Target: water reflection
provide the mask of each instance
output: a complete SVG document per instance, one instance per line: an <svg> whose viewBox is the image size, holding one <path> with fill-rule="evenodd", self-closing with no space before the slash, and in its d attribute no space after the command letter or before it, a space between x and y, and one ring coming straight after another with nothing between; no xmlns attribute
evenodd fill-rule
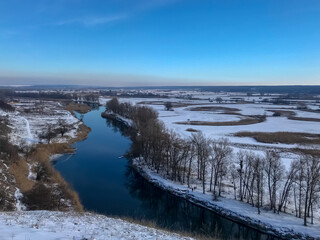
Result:
<svg viewBox="0 0 320 240"><path fill-rule="evenodd" d="M220 239L248 239L253 240L257 239L266 240L276 239L258 232L239 224L233 222L219 216L203 208L197 206L156 188L151 184L142 179L141 176L128 166L126 173L126 186L132 197L137 198L141 201L141 208L146 209L142 216L138 214L134 216L137 220L141 218L154 221L160 227L175 231L189 232L194 234L219 238Z"/></svg>

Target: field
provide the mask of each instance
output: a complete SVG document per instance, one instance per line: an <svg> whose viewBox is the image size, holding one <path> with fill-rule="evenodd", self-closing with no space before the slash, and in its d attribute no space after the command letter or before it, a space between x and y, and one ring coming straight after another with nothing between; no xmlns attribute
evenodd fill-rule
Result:
<svg viewBox="0 0 320 240"><path fill-rule="evenodd" d="M282 95L276 94L262 95L258 94L249 96L245 93L221 93L189 91L168 91L152 90L158 94L166 97L149 99L143 98L121 98L120 101L126 101L135 104L150 106L158 112L160 121L163 121L166 127L173 130L184 138L190 137L192 133L201 131L208 137L212 139L228 138L232 146L235 154L241 149L252 150L259 154L263 154L263 151L267 149L278 149L287 166L291 163L290 159L298 158L297 149L314 151L319 146L320 122L320 103L316 100L299 100L288 102L288 104L274 104L273 101ZM167 111L163 105L167 102L172 102L172 109ZM100 97L100 102L103 104L108 100ZM216 98L221 98L223 102L217 103Z"/></svg>

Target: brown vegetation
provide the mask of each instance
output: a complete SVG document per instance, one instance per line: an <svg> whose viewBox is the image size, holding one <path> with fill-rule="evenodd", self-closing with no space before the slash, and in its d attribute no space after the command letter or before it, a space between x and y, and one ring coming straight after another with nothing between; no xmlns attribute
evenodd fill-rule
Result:
<svg viewBox="0 0 320 240"><path fill-rule="evenodd" d="M191 128L187 128L186 131L191 132L200 132L198 130Z"/></svg>
<svg viewBox="0 0 320 240"><path fill-rule="evenodd" d="M320 149L316 149L315 147L315 149L303 148L295 148L293 149L292 150L292 151L298 154L303 155L309 155L314 157L318 157L319 159L320 155Z"/></svg>
<svg viewBox="0 0 320 240"><path fill-rule="evenodd" d="M28 209L33 210L45 209L46 210L61 210L59 211L71 210L82 211L83 209L78 196L70 187L52 165L50 161L50 156L54 154L74 153L75 149L70 145L86 138L91 129L83 124L80 124L75 138L69 139L67 143L50 143L50 139L46 139L49 144L44 144L40 143L35 146L31 146L27 144L22 144L18 147L11 144L8 139L10 131L9 124L6 118L3 116L0 120L0 160L1 173L5 180L0 179L1 184L0 189L0 209L5 210L14 210L16 201L14 194L17 187L23 195L22 201ZM60 134L62 138L64 133L70 130L73 126L67 126L60 118L57 127L53 125L51 130L47 128L49 132L57 129L56 135ZM68 106L70 111L89 111L90 107L84 104L72 104ZM29 180L30 169L34 174L33 178ZM23 153L23 156L18 154L19 152Z"/></svg>
<svg viewBox="0 0 320 240"><path fill-rule="evenodd" d="M240 111L240 109L236 108L223 107L219 106L206 106L202 107L196 107L190 108L190 111L232 111L232 112L236 111Z"/></svg>
<svg viewBox="0 0 320 240"><path fill-rule="evenodd" d="M178 102L171 102L173 108L185 107L203 105L209 105L211 104L209 103L194 103ZM139 105L165 105L167 101L143 101L136 103ZM215 105L215 103L210 103L213 105ZM218 106L217 108L219 108Z"/></svg>
<svg viewBox="0 0 320 240"><path fill-rule="evenodd" d="M65 109L71 112L71 113L75 113L73 112L75 111L81 114L84 114L90 111L91 109L91 107L89 105L85 104L81 104L73 102L69 103L65 106Z"/></svg>
<svg viewBox="0 0 320 240"><path fill-rule="evenodd" d="M8 126L9 125L8 120L7 118L3 117L0 116L0 137L5 138L8 134L10 130Z"/></svg>
<svg viewBox="0 0 320 240"><path fill-rule="evenodd" d="M33 187L34 183L34 182L28 179L29 169L27 162L21 159L20 160L13 162L10 166L9 171L14 177L18 186L19 186L20 191L23 192L30 190Z"/></svg>
<svg viewBox="0 0 320 240"><path fill-rule="evenodd" d="M190 125L210 126L230 126L243 125L247 125L259 123L265 121L265 117L263 116L256 116L258 117L253 117L242 119L238 121L217 122L199 121L191 121L179 122L175 122L175 124Z"/></svg>
<svg viewBox="0 0 320 240"><path fill-rule="evenodd" d="M24 195L23 202L30 210L40 209L45 210L68 210L71 206L78 211L82 211L83 209L76 191L75 193L56 170L55 170L50 162L50 156L54 154L63 153L70 153L74 152L74 149L70 147L70 143L54 143L50 144L38 144L30 156L30 161L34 166L33 171L37 174L35 181L27 179L28 169L25 167L17 167L18 171L14 172L15 178L21 180L16 182ZM19 171L23 173L19 177ZM82 133L85 137L85 133ZM26 163L25 161L19 161ZM70 200L69 204L67 200Z"/></svg>
<svg viewBox="0 0 320 240"><path fill-rule="evenodd" d="M7 103L2 100L0 100L0 109L1 109L6 112L12 112L16 109L15 108L11 106L11 105Z"/></svg>
<svg viewBox="0 0 320 240"><path fill-rule="evenodd" d="M81 140L87 137L88 133L90 132L90 128L89 128L83 124L79 127L78 133L76 138L72 139L67 143L38 144L35 148L29 151L28 157L26 153L26 159L15 161L10 165L10 172L15 177L17 185L23 194L24 196L22 200L29 210L35 210L40 209L45 210L58 210L63 211L73 209L77 211L82 211L83 209L78 196L70 187L61 176L54 168L50 162L50 156L54 154L58 154L73 153L75 149L70 146L75 142ZM28 179L29 169L27 162L33 166L32 170L36 175L36 179L32 180Z"/></svg>
<svg viewBox="0 0 320 240"><path fill-rule="evenodd" d="M314 118L300 117L294 116L297 114L293 111L285 110L268 110L274 113L273 115L276 116L282 116L286 117L290 120L305 121L320 122L320 119L318 118Z"/></svg>
<svg viewBox="0 0 320 240"><path fill-rule="evenodd" d="M288 119L293 120L304 121L319 122L320 122L320 119L316 118L312 118L298 117L288 117Z"/></svg>
<svg viewBox="0 0 320 240"><path fill-rule="evenodd" d="M320 134L301 133L297 132L239 132L234 134L235 136L240 137L251 137L255 139L256 141L266 143L274 143L295 144L320 144Z"/></svg>

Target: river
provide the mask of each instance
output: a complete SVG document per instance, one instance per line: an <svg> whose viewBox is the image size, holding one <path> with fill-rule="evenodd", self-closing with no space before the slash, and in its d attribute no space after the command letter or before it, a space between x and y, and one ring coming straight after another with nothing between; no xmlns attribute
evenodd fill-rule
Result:
<svg viewBox="0 0 320 240"><path fill-rule="evenodd" d="M169 230L199 235L214 237L218 239L274 240L278 239L226 219L210 211L192 204L181 198L176 197L152 185L142 178L134 169L130 167L130 162L125 158L121 158L130 147L131 142L129 138L124 135L125 128L119 123L104 119L100 116L105 107L101 107L84 115L84 123L92 129L87 139L83 141L74 144L77 150L75 155L65 155L59 158L55 163L55 167L78 194L85 210L92 211L110 216L116 216L144 221Z"/></svg>

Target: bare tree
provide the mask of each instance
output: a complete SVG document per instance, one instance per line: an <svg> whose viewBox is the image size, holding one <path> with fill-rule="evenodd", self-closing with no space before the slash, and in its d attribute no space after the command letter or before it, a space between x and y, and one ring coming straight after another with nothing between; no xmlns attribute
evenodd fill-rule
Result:
<svg viewBox="0 0 320 240"><path fill-rule="evenodd" d="M63 137L65 133L69 131L70 127L65 120L64 120L60 118L58 120L58 129L57 129L61 135L61 137Z"/></svg>
<svg viewBox="0 0 320 240"><path fill-rule="evenodd" d="M113 98L109 101L106 104L106 106L107 110L111 111L115 113L118 113L119 103L118 98L115 97Z"/></svg>
<svg viewBox="0 0 320 240"><path fill-rule="evenodd" d="M212 146L211 157L210 161L211 165L210 187L210 191L212 190L211 187L213 182L213 191L214 197L216 200L218 196L221 196L222 181L223 177L225 174L225 168L227 164L228 157L232 154L232 149L229 142L227 138L222 138L215 142L212 142ZM216 188L218 185L218 195L216 192ZM212 182L213 177L214 177L214 181Z"/></svg>
<svg viewBox="0 0 320 240"><path fill-rule="evenodd" d="M286 211L286 209L285 207L288 200L289 195L291 190L294 183L294 179L296 174L298 170L298 163L297 161L293 161L291 164L289 171L287 171L285 181L283 185L282 190L279 197L278 212L278 213L283 210Z"/></svg>
<svg viewBox="0 0 320 240"><path fill-rule="evenodd" d="M277 192L279 186L279 182L282 180L284 169L284 167L282 163L279 155L276 151L270 150L269 150L265 152L265 169L267 180L269 196L270 205L270 209L274 210L274 212L276 212L276 208Z"/></svg>
<svg viewBox="0 0 320 240"><path fill-rule="evenodd" d="M303 161L304 167L306 171L305 172L305 194L304 209L304 225L307 226L307 217L310 217L310 211L311 213L311 222L313 225L313 203L316 199L316 195L319 191L320 177L320 160L317 158L313 156L304 156Z"/></svg>
<svg viewBox="0 0 320 240"><path fill-rule="evenodd" d="M258 156L256 154L254 159L253 166L254 174L253 179L255 180L256 190L256 206L258 210L258 214L260 215L260 208L262 205L263 188L263 184L264 174L263 175L264 169L264 161ZM252 192L254 191L253 189Z"/></svg>
<svg viewBox="0 0 320 240"><path fill-rule="evenodd" d="M234 165L236 164L232 164L230 167L230 173L232 181L234 193L234 199L237 200L237 182L239 178L238 170L236 166Z"/></svg>
<svg viewBox="0 0 320 240"><path fill-rule="evenodd" d="M237 153L237 157L239 166L238 172L239 174L239 192L240 200L243 201L243 178L244 164L245 152L241 150Z"/></svg>
<svg viewBox="0 0 320 240"><path fill-rule="evenodd" d="M173 106L171 102L165 102L164 107L165 105L165 108L167 111L171 110Z"/></svg>
<svg viewBox="0 0 320 240"><path fill-rule="evenodd" d="M51 141L56 135L56 132L52 124L48 123L47 122L45 129L39 136L39 138L44 139L46 140L49 145Z"/></svg>
<svg viewBox="0 0 320 240"><path fill-rule="evenodd" d="M243 162L244 167L243 176L243 184L242 188L243 194L242 192L243 199L246 199L248 204L251 199L253 205L252 195L253 179L253 163L255 155L251 152L243 152L244 160L244 164Z"/></svg>
<svg viewBox="0 0 320 240"><path fill-rule="evenodd" d="M221 97L218 97L215 99L217 103L221 104L223 100Z"/></svg>
<svg viewBox="0 0 320 240"><path fill-rule="evenodd" d="M210 151L209 146L210 140L206 139L202 132L197 132L199 133L193 133L191 137L191 140L194 145L196 151L198 164L198 177L202 182L203 194L205 194L205 184L206 168L209 156Z"/></svg>

